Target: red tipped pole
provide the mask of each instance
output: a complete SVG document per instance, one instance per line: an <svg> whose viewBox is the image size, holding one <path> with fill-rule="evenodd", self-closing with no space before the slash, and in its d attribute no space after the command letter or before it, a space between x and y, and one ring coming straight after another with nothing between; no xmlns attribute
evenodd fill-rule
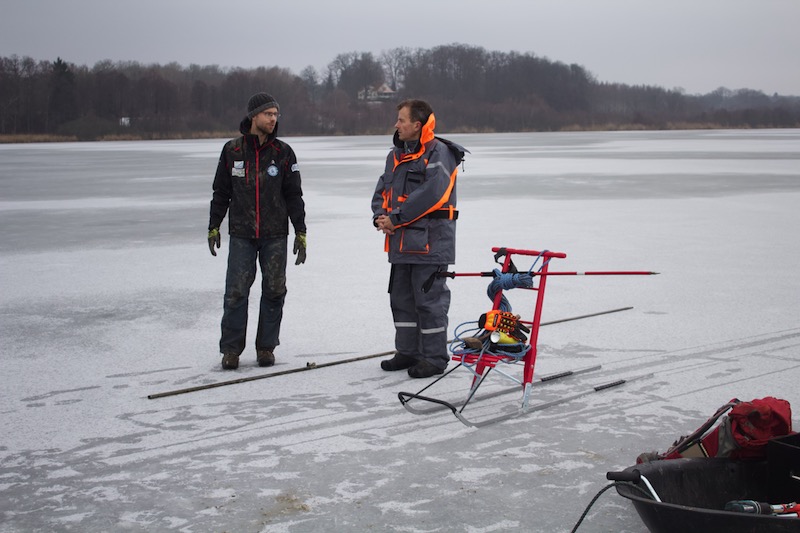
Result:
<svg viewBox="0 0 800 533"><path fill-rule="evenodd" d="M519 272L526 273L532 276L569 276L592 275L658 275L658 272L646 271L588 271L580 272L576 271L566 272L551 272ZM469 276L478 277L495 277L494 272L481 272L467 273L445 272L438 272L438 276L454 278L455 277Z"/></svg>
<svg viewBox="0 0 800 533"><path fill-rule="evenodd" d="M549 272L545 273L531 272L531 276L541 275L547 276L560 275L566 276L571 275L577 276L584 275L658 275L658 272L646 271L591 271L579 272Z"/></svg>

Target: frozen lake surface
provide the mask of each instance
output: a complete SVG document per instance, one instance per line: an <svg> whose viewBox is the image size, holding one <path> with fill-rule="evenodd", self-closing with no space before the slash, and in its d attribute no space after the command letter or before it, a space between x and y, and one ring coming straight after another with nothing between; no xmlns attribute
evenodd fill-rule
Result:
<svg viewBox="0 0 800 533"><path fill-rule="evenodd" d="M381 371L378 358L158 399L147 395L384 352L394 347L387 291L388 270L381 236L372 228L369 201L391 137L285 138L298 153L306 196L309 247L307 264L288 267L289 291L275 369L257 368L251 337L237 372L222 372L217 351L228 236L219 257L209 255L205 238L213 172L224 140L0 145L0 251L2 359L0 466L0 532L59 531L305 532L374 531L421 532L569 531L596 492L606 485L605 472L630 466L641 451L663 450L730 400L777 396L800 406L800 245L800 130L446 135L471 150L460 175L457 273L492 270L492 246L562 251L568 258L550 264L560 270L652 270L660 276L550 278L542 320L549 321L630 306L631 310L541 328L536 375L597 364L599 371L534 389L532 401L548 401L616 378L653 374L621 387L480 429L465 427L447 412L413 416L397 402L398 391L416 391L429 381ZM579 532L646 532L631 504L609 490L592 509ZM453 293L450 330L490 309L485 278L458 278L448 283ZM469 374L456 372L441 384L449 395L468 391ZM509 294L516 313L532 313L530 294ZM518 394L477 413L487 416L517 404Z"/></svg>

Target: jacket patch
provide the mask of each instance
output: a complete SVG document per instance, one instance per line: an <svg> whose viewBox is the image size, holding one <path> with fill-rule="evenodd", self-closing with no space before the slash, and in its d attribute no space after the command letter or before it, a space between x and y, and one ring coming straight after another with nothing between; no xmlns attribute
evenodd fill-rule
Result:
<svg viewBox="0 0 800 533"><path fill-rule="evenodd" d="M273 165L271 165L267 168L267 172L269 176L274 177L278 175L278 170L277 166Z"/></svg>
<svg viewBox="0 0 800 533"><path fill-rule="evenodd" d="M291 166L291 172L298 172L299 170L299 165L296 163Z"/></svg>
<svg viewBox="0 0 800 533"><path fill-rule="evenodd" d="M244 161L233 161L233 167L231 171L231 177L245 177L245 166Z"/></svg>

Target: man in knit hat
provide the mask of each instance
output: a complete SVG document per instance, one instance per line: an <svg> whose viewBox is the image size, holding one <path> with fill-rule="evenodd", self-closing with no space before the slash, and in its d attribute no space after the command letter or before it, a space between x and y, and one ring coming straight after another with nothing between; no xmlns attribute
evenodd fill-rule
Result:
<svg viewBox="0 0 800 533"><path fill-rule="evenodd" d="M238 369L239 357L245 349L249 293L256 277L257 263L262 275L260 310L255 343L258 366L272 366L275 360L274 351L279 344L279 334L286 291L286 269L290 221L295 233L293 252L297 257L295 265L304 264L306 257L305 207L302 195L301 178L295 154L290 146L277 138L280 106L272 96L262 92L253 95L248 101L247 113L240 125L241 136L227 142L222 150L213 184L213 194L210 207L208 243L211 254L216 256L221 244L220 227L227 213L230 239L220 343L223 370Z"/></svg>

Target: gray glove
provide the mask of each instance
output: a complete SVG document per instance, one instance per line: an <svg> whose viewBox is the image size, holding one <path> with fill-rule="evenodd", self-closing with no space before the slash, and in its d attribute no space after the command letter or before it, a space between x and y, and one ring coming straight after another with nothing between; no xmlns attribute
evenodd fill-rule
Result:
<svg viewBox="0 0 800 533"><path fill-rule="evenodd" d="M218 255L217 254L214 248L220 249L221 243L221 237L218 228L212 228L208 234L208 242L210 253L214 256Z"/></svg>

